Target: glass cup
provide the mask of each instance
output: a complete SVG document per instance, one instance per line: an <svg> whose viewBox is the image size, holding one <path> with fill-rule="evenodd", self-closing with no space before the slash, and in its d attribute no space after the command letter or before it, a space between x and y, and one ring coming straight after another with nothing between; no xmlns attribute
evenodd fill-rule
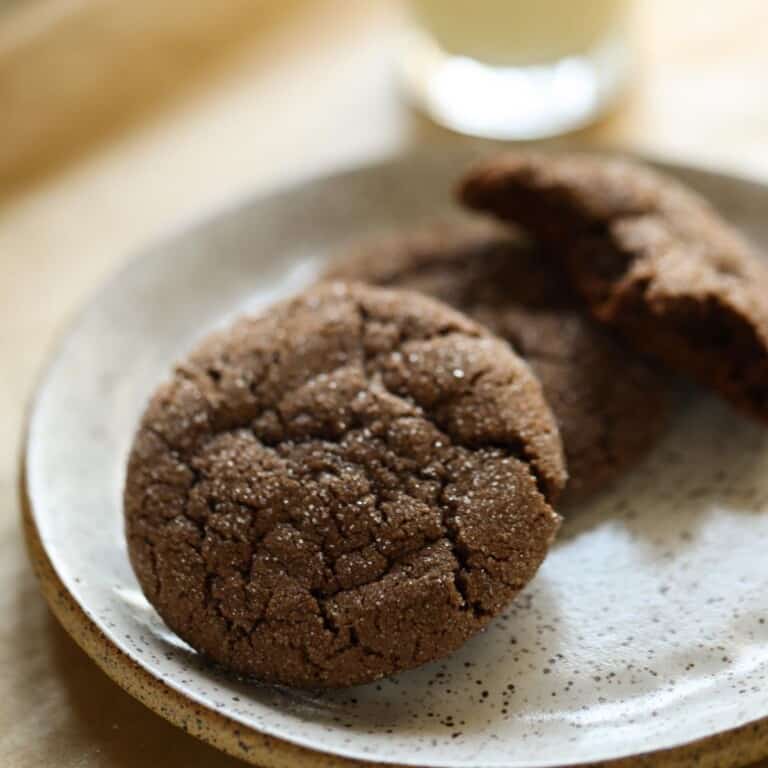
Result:
<svg viewBox="0 0 768 768"><path fill-rule="evenodd" d="M411 98L438 123L462 133L494 139L530 140L560 134L585 126L607 109L619 94L628 77L630 0L409 0L414 24L406 46L402 73Z"/></svg>

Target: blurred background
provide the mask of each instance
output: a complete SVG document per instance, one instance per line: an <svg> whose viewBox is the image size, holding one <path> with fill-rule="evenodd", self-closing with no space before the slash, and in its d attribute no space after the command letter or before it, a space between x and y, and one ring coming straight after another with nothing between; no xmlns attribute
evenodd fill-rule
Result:
<svg viewBox="0 0 768 768"><path fill-rule="evenodd" d="M392 148L431 131L410 113L400 96L397 75L403 40L411 27L404 5L393 0L167 0L161 4L140 0L4 0L0 5L0 111L3 141L0 147L0 191L5 195L71 163L103 155L109 146L114 157L144 158L159 171L155 159L162 157L162 170L220 188L222 179L264 180L264 156L285 152L279 175L307 170L306 162L333 163ZM768 22L768 7L759 0L636 0L632 17L633 79L614 113L590 131L590 137L719 164L746 165L755 172L767 171L768 52L764 43ZM526 16L532 7L541 9L544 31L529 22L508 43L519 48L527 33L568 44L578 13L562 19L562 8L580 8L599 30L606 0L512 1ZM487 4L494 20L505 0L430 2L413 3L428 20L430 7L455 7L477 14ZM468 48L477 37L493 53L494 40L463 25ZM502 13L497 29L519 29L521 18Z"/></svg>
<svg viewBox="0 0 768 768"><path fill-rule="evenodd" d="M0 0L0 346L5 364L0 386L0 423L10 437L0 451L0 610L7 621L0 622L0 764L21 768L45 766L219 766L237 764L162 722L120 691L65 637L39 598L18 529L17 466L25 404L56 333L98 283L137 248L243 196L366 161L417 142L479 141L444 126L483 136L537 136L578 128L567 140L646 152L768 179L768 4L763 0L638 0L634 4L604 0L541 1L451 0L406 4L385 0ZM550 90L573 107L568 113L548 114ZM515 98L498 97L514 86Z"/></svg>

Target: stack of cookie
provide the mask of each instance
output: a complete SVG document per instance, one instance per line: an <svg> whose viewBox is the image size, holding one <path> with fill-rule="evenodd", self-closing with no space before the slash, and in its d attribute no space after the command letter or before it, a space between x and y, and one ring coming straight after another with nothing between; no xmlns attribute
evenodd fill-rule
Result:
<svg viewBox="0 0 768 768"><path fill-rule="evenodd" d="M169 626L201 653L241 675L305 688L361 684L449 654L496 616L533 577L553 541L560 521L556 508L590 498L646 452L662 429L666 384L658 363L693 376L756 417L768 418L768 273L751 249L699 197L650 171L622 162L583 157L524 154L503 157L469 171L458 191L463 204L501 221L442 224L364 244L337 259L320 285L205 340L154 395L143 417L130 455L125 490L126 529L131 559L144 592Z"/></svg>

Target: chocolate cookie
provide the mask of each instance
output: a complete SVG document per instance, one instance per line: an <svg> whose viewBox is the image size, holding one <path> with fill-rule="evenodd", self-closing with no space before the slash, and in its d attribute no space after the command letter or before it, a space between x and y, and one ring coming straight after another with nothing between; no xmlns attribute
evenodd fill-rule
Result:
<svg viewBox="0 0 768 768"><path fill-rule="evenodd" d="M564 502L582 501L605 486L646 452L658 435L664 421L665 379L623 348L584 315L581 304L559 270L524 239L486 222L444 222L407 233L365 241L340 257L327 272L328 277L356 279L383 286L414 289L443 300L473 317L510 343L519 354L525 356L538 376L561 431L569 476Z"/></svg>
<svg viewBox="0 0 768 768"><path fill-rule="evenodd" d="M750 414L768 422L768 269L755 250L698 195L660 174L630 162L575 155L509 154L473 169L464 180L459 193L465 204L525 228L563 261L572 280L599 320L618 329L635 347L698 379Z"/></svg>
<svg viewBox="0 0 768 768"><path fill-rule="evenodd" d="M551 504L566 480L560 438L537 379L508 346L457 312L417 294L330 282L207 339L154 395L141 421L129 459L124 500L130 557L142 587L167 624L196 649L238 673L293 686L342 686L365 682L436 659L454 650L498 613L535 574L559 525Z"/></svg>

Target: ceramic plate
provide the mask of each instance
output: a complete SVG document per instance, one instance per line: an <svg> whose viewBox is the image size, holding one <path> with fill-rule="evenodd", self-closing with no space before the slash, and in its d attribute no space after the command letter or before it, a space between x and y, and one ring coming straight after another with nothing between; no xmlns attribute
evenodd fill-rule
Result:
<svg viewBox="0 0 768 768"><path fill-rule="evenodd" d="M142 254L101 290L65 336L36 396L29 425L25 472L30 540L46 594L68 630L117 681L166 717L229 751L258 763L333 765L354 761L433 766L533 767L610 761L662 751L668 762L697 758L734 766L768 753L768 728L758 720L768 713L768 433L710 396L695 394L680 403L666 436L649 458L609 493L569 515L557 543L536 579L502 617L450 658L378 683L338 692L297 692L235 680L200 664L194 652L167 630L142 596L128 561L122 530L121 493L125 460L134 427L151 390L199 336L244 311L255 311L312 281L328 257L355 238L419 222L450 210L451 185L469 158L468 151L421 150L382 164L317 181L232 209ZM673 166L670 170L700 190L749 234L768 247L768 187L721 175Z"/></svg>

